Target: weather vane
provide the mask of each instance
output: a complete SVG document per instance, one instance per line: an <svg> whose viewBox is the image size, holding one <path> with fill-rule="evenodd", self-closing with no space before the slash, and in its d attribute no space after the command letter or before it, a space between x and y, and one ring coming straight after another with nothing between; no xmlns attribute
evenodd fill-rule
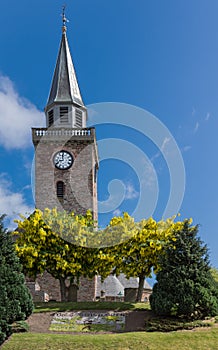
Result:
<svg viewBox="0 0 218 350"><path fill-rule="evenodd" d="M66 5L63 5L62 10L62 18L63 26L66 30L66 23L70 21L66 18L65 13Z"/></svg>

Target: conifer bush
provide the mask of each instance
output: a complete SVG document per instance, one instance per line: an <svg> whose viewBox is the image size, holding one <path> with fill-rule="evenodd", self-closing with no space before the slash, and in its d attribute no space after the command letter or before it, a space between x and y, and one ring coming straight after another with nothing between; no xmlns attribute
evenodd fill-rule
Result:
<svg viewBox="0 0 218 350"><path fill-rule="evenodd" d="M191 226L190 220L185 220L183 228L175 233L176 241L172 241L165 253L160 259L160 264L161 268L157 275L157 282L154 286L152 295L150 299L151 308L157 315L170 316L174 316L199 319L208 316L215 316L218 312L218 295L216 286L213 278L211 274L211 269L209 261L208 249L206 245L202 242L198 236L198 226Z"/></svg>
<svg viewBox="0 0 218 350"><path fill-rule="evenodd" d="M14 321L18 321L26 319L33 311L33 304L31 296L29 291L25 284L24 276L22 272L21 273L22 268L18 258L15 251L14 246L11 235L4 227L3 223L4 215L0 216L0 344L10 335L11 331L11 325Z"/></svg>

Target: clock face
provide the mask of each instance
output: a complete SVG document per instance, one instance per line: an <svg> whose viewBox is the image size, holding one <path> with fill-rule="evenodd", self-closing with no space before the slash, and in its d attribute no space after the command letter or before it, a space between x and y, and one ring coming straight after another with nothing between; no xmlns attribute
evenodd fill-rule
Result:
<svg viewBox="0 0 218 350"><path fill-rule="evenodd" d="M60 151L55 154L53 159L55 167L59 169L65 170L70 168L72 166L73 162L73 158L71 154L68 152L63 150L61 151Z"/></svg>

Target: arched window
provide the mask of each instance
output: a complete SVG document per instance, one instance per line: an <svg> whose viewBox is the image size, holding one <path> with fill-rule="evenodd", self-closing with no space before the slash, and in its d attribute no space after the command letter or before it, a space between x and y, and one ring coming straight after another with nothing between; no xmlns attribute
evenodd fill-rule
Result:
<svg viewBox="0 0 218 350"><path fill-rule="evenodd" d="M58 199L59 198L63 198L64 196L64 182L60 181L58 181L57 183L56 190Z"/></svg>

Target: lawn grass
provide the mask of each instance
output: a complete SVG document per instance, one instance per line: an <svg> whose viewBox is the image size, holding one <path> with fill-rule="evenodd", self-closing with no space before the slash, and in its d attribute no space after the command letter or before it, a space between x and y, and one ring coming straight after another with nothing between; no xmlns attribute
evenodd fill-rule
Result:
<svg viewBox="0 0 218 350"><path fill-rule="evenodd" d="M173 349L180 350L214 350L218 349L218 329L214 327L215 328L199 330L165 333L154 332L156 333L137 332L118 334L83 335L75 335L45 334L29 333L13 334L11 338L2 347L3 350L28 350L32 349L49 350L70 350L74 349L79 350L105 350L109 349L124 350L169 350Z"/></svg>
<svg viewBox="0 0 218 350"><path fill-rule="evenodd" d="M82 310L114 310L119 311L132 310L130 311L137 310L145 310L150 309L150 304L148 303L141 303L119 302L65 302L67 303L59 302L44 302L42 303L35 303L35 306L34 313L49 312L75 311Z"/></svg>

